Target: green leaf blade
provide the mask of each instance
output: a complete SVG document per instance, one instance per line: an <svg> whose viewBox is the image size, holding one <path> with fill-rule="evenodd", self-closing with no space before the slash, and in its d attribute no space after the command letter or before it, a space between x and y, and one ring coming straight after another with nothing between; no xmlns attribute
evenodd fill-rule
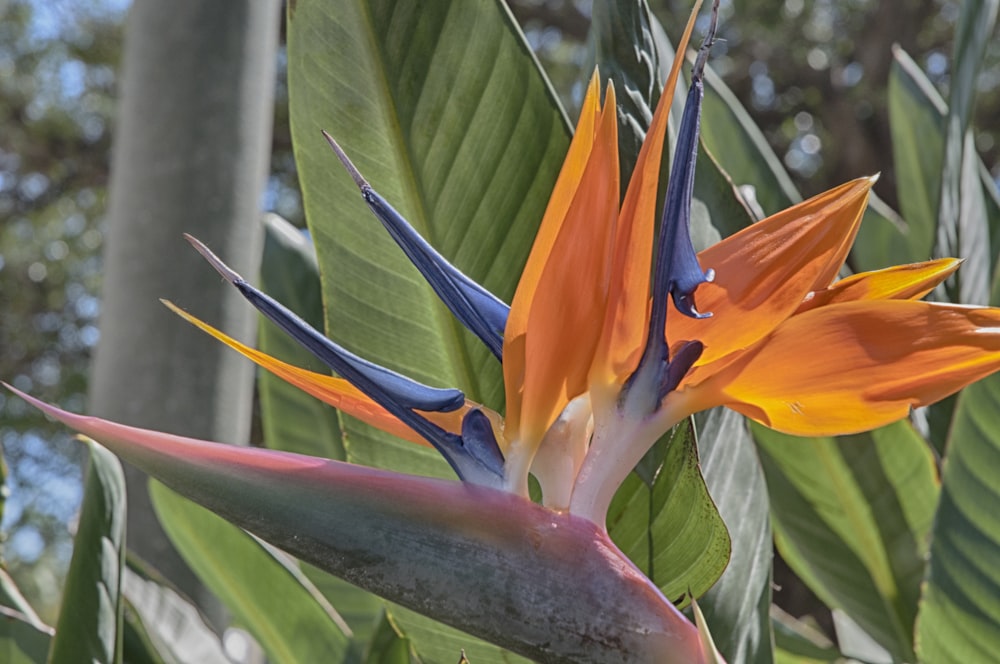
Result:
<svg viewBox="0 0 1000 664"><path fill-rule="evenodd" d="M76 663L82 659L102 663L121 662L123 604L121 594L125 549L125 522L126 504L124 476L120 462L111 452L89 441L90 459L74 550L64 588L62 604L48 658L49 664Z"/></svg>
<svg viewBox="0 0 1000 664"><path fill-rule="evenodd" d="M772 514L779 551L799 577L831 608L842 608L882 646L901 660L913 660L913 630L934 507L939 490L933 454L925 442L905 421L865 434L839 438L801 439L754 426L771 497Z"/></svg>
<svg viewBox="0 0 1000 664"><path fill-rule="evenodd" d="M698 601L719 649L729 662L768 664L773 661L773 641L770 615L773 547L769 514L769 499L764 474L745 419L734 411L718 408L699 416L699 444L705 481L732 540L732 551L728 566L717 583Z"/></svg>
<svg viewBox="0 0 1000 664"><path fill-rule="evenodd" d="M652 471L642 479L633 473L618 491L609 510L608 531L612 538L632 560L657 584L667 597L676 602L690 595L700 597L716 582L729 561L730 547L729 536L701 476L693 427L686 420L656 445L647 458L653 457Z"/></svg>
<svg viewBox="0 0 1000 664"><path fill-rule="evenodd" d="M461 329L363 204L358 191L321 138L320 128L331 132L373 186L405 216L424 237L465 272L505 300L511 297L569 141L568 125L506 7L488 0L442 2L420 7L357 0L336 5L300 0L289 18L289 50L292 130L307 216L319 254L328 329L334 338L371 360L427 383L460 387L472 399L500 409L504 397L499 365L472 335ZM348 458L356 462L447 476L451 471L431 454L348 419Z"/></svg>
<svg viewBox="0 0 1000 664"><path fill-rule="evenodd" d="M923 661L948 663L991 660L1000 649L1000 633L995 628L1000 622L1000 577L995 562L1000 554L1000 516L993 507L999 499L995 478L1000 471L1000 438L995 415L1000 404L1000 379L994 375L967 388L959 398L942 472L942 494L936 517L925 589L921 602L917 630L918 653Z"/></svg>
<svg viewBox="0 0 1000 664"><path fill-rule="evenodd" d="M333 609L318 598L319 594L288 559L221 518L175 494L159 483L151 483L150 490L157 515L177 549L206 586L216 594L238 621L252 633L275 661L320 661L332 663L342 661L348 651L350 637L345 625Z"/></svg>

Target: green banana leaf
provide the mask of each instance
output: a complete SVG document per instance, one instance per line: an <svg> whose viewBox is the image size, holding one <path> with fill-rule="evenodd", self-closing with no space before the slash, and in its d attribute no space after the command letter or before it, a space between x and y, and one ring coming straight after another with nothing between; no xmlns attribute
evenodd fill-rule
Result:
<svg viewBox="0 0 1000 664"><path fill-rule="evenodd" d="M901 422L864 434L834 438L803 439L781 434L755 424L753 428L771 497L773 523L779 552L796 574L831 608L842 608L874 639L900 661L914 661L913 632L928 546L928 538L939 491L934 453L908 422Z"/></svg>

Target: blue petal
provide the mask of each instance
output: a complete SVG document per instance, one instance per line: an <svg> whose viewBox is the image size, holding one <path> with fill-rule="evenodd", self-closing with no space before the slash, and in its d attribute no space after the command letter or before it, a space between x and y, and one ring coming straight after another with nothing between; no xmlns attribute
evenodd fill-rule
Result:
<svg viewBox="0 0 1000 664"><path fill-rule="evenodd" d="M504 458L495 437L491 423L488 417L480 409L472 409L464 416L462 424L462 439L465 450L471 458L475 460L482 469L489 473L495 475L501 482L503 478Z"/></svg>
<svg viewBox="0 0 1000 664"><path fill-rule="evenodd" d="M650 330L665 330L667 293L671 294L678 312L697 318L709 317L711 313L698 313L694 305L694 291L702 283L713 280L714 274L712 270L702 272L690 236L691 205L696 165L701 107L704 88L702 78L705 59L699 54L692 76L692 80L679 131L675 156L668 183L665 206L660 230L654 276L653 310ZM706 39L706 45L710 46L713 33ZM706 53L706 46L702 46L702 53Z"/></svg>
<svg viewBox="0 0 1000 664"><path fill-rule="evenodd" d="M703 353L704 346L699 340L684 342L667 365L661 376L658 396L660 401L676 388L693 365Z"/></svg>
<svg viewBox="0 0 1000 664"><path fill-rule="evenodd" d="M487 290L454 267L417 233L407 221L379 194L366 181L333 138L324 131L323 134L358 186L366 203L456 318L485 344L498 359L502 359L503 334L509 310L508 306Z"/></svg>
<svg viewBox="0 0 1000 664"><path fill-rule="evenodd" d="M459 436L443 429L417 414L414 410L446 412L454 411L464 404L465 398L461 390L436 388L427 386L356 356L324 336L295 314L269 296L250 285L197 240L185 234L188 240L224 278L235 286L247 300L263 314L336 372L431 443L445 458L461 479L490 486L500 486L503 460L501 455L499 476L493 467L484 443L485 439L474 441L470 450Z"/></svg>
<svg viewBox="0 0 1000 664"><path fill-rule="evenodd" d="M697 156L701 107L704 90L703 77L705 64L716 34L719 2L714 2L710 26L693 68L692 79L679 130L674 160L669 178L654 268L651 314L645 349L637 369L625 384L623 392L627 392L639 379L640 373L652 378L652 382L643 381L644 387L656 392L657 398L651 407L657 408L664 397L678 385L703 350L700 342L687 342L671 360L665 337L668 297L672 297L675 307L680 313L696 318L706 318L712 314L697 312L693 295L698 286L713 279L714 270L702 271L690 237L691 207Z"/></svg>

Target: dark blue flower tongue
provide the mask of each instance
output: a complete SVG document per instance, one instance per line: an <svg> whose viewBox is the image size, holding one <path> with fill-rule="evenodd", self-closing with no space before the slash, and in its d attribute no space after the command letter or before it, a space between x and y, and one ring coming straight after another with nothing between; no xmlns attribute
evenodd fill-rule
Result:
<svg viewBox="0 0 1000 664"><path fill-rule="evenodd" d="M325 137L359 188L366 203L456 318L485 344L498 359L502 359L503 334L509 310L509 306L453 266L416 232L410 224L380 195L367 182L337 143L327 132L323 131Z"/></svg>
<svg viewBox="0 0 1000 664"><path fill-rule="evenodd" d="M702 351L701 344L689 343L671 363L665 337L668 296L672 297L675 307L680 313L696 318L708 318L712 313L699 313L695 306L694 293L698 286L715 278L713 270L702 271L690 237L691 207L699 140L700 115L704 89L703 78L705 65L716 34L719 4L718 0L712 5L710 25L693 67L691 81L678 135L674 159L668 182L662 222L660 227L653 279L653 293L650 321L646 345L639 367L629 380L629 385L649 366L661 376L656 381L659 402L667 393L675 388Z"/></svg>
<svg viewBox="0 0 1000 664"><path fill-rule="evenodd" d="M363 359L330 340L277 301L249 284L198 240L185 233L186 238L204 258L256 308L330 368L431 443L449 463L462 480L499 487L503 473L503 458L491 431L488 439L476 428L477 436L467 449L462 437L440 427L413 411L451 412L465 404L465 396L460 390L430 387ZM490 441L496 449L492 455L483 449ZM474 411L488 421L483 413ZM470 413L463 419L468 422ZM463 433L467 425L463 422Z"/></svg>

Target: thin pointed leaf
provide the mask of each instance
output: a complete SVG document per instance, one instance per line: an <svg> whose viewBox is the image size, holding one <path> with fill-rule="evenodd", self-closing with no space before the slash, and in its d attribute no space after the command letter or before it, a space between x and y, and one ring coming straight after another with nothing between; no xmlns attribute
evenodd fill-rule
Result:
<svg viewBox="0 0 1000 664"><path fill-rule="evenodd" d="M370 641L366 653L365 664L419 664L416 654L409 639L402 633L389 614L384 612L377 628Z"/></svg>
<svg viewBox="0 0 1000 664"><path fill-rule="evenodd" d="M50 664L72 664L84 660L103 664L121 661L122 648L121 631L123 606L121 588L125 550L125 515L126 511L125 482L120 462L111 452L89 441L90 460L74 549L65 583L60 613L48 660Z"/></svg>
<svg viewBox="0 0 1000 664"><path fill-rule="evenodd" d="M719 161L720 165L737 186L753 186L754 198L766 217L801 201L801 197L777 156L769 146L765 137L735 96L719 77L707 66L705 76L705 97L703 105L702 139L706 147Z"/></svg>
<svg viewBox="0 0 1000 664"><path fill-rule="evenodd" d="M800 201L801 197L778 157L769 146L766 139L733 93L708 66L705 75L705 98L703 106L702 142L738 191L738 202L756 212L754 216L761 217L776 213ZM905 223L873 193L870 198L852 255L852 261L856 270L873 270L893 264L924 260L930 256L914 257L899 252L906 235ZM721 229L723 238L732 232L729 228Z"/></svg>
<svg viewBox="0 0 1000 664"><path fill-rule="evenodd" d="M0 606L5 607L21 615L20 619L30 624L41 631L51 632L52 628L44 623L17 586L14 580L5 568L0 565Z"/></svg>
<svg viewBox="0 0 1000 664"><path fill-rule="evenodd" d="M459 653L464 650L470 661L476 664L527 664L529 660L497 646L481 640L401 606L389 603L388 610L390 615L413 645L414 649L424 662L429 663L441 662L451 664L459 662Z"/></svg>
<svg viewBox="0 0 1000 664"><path fill-rule="evenodd" d="M418 477L281 452L210 443L71 414L19 393L25 400L68 425L94 435L133 464L289 552L365 588L533 658L547 660L588 658L592 662L697 662L703 660L695 629L614 545L604 530L588 520L544 508L517 496L473 485ZM185 536L202 549L212 544L188 531ZM226 567L215 563L212 572L221 575ZM192 532L193 526L187 522L174 525Z"/></svg>
<svg viewBox="0 0 1000 664"><path fill-rule="evenodd" d="M1000 623L1000 571L995 563L1000 555L1000 514L992 507L999 499L995 479L1000 471L1000 420L997 415L1000 404L1000 378L993 376L968 387L959 397L942 471L942 493L936 516L925 590L921 601L917 632L917 647L922 661L948 663L952 662L989 661L1000 651L1000 632L994 628Z"/></svg>
<svg viewBox="0 0 1000 664"><path fill-rule="evenodd" d="M651 13L646 0L596 0L591 11L591 29L589 37L595 52L596 64L601 77L613 80L618 97L618 108L621 182L627 183L630 177L662 90L663 80L660 74L664 66L668 71L674 55L672 48L667 51L658 44L651 25L656 19Z"/></svg>
<svg viewBox="0 0 1000 664"><path fill-rule="evenodd" d="M44 661L51 646L54 629L43 622L22 594L13 579L4 568L0 566L0 661L12 664L29 664ZM0 459L0 477L6 477L6 466Z"/></svg>
<svg viewBox="0 0 1000 664"><path fill-rule="evenodd" d="M489 0L454 0L418 6L377 0L331 3L301 0L289 4L289 78L292 131L306 212L321 264L332 267L321 272L328 330L352 350L423 382L459 387L473 400L499 408L503 399L500 369L492 355L454 320L364 204L319 132L325 128L343 147L370 182L439 251L459 269L508 302L568 144L568 124L512 18L503 4ZM369 427L347 420L347 452L351 461L445 475L444 465L428 452L377 433Z"/></svg>
<svg viewBox="0 0 1000 664"><path fill-rule="evenodd" d="M698 602L717 645L728 661L752 664L768 664L774 660L770 618L772 565L773 552L767 486L752 438L743 417L730 410L718 408L699 416L699 445L702 467L708 489L730 535L732 551L728 566L720 579Z"/></svg>
<svg viewBox="0 0 1000 664"><path fill-rule="evenodd" d="M867 217L852 254L857 270L877 269L889 265L925 260L931 255L938 221L947 106L931 82L905 51L898 47L893 50L894 61L890 73L888 96L898 194L903 218L889 225L883 222L872 223ZM997 199L996 183L980 160L977 173L982 188L991 241L994 246L1000 226L1000 204Z"/></svg>
<svg viewBox="0 0 1000 664"><path fill-rule="evenodd" d="M830 607L843 609L883 646L904 662L914 660L912 641L916 604L925 567L928 539L938 488L934 456L925 441L904 421L865 434L835 438L802 439L753 425L771 498L772 517L779 551L796 574Z"/></svg>
<svg viewBox="0 0 1000 664"><path fill-rule="evenodd" d="M598 68L602 76L611 77L618 91L620 163L624 183L632 169L674 59L675 51L659 21L649 10L646 0L631 0L624 2L601 1L594 4L590 38L595 48ZM696 249L700 250L750 223L753 219L742 198L717 160L709 154L702 139L697 160L691 230ZM675 124L679 119L686 93L682 77L676 87L672 112L676 114ZM671 161L666 149L661 169L661 182L666 183ZM660 201L665 192L661 186Z"/></svg>
<svg viewBox="0 0 1000 664"><path fill-rule="evenodd" d="M842 654L824 634L813 626L806 624L783 611L778 606L772 606L771 613L775 645L775 664L841 664L844 660Z"/></svg>
<svg viewBox="0 0 1000 664"><path fill-rule="evenodd" d="M240 624L253 634L274 661L328 662L333 663L343 661L348 649L350 636L347 626L325 600L319 601L315 589L283 554L277 553L248 534L205 509L181 497L157 483L151 483L150 492L158 518L177 549L206 586L215 593Z"/></svg>

